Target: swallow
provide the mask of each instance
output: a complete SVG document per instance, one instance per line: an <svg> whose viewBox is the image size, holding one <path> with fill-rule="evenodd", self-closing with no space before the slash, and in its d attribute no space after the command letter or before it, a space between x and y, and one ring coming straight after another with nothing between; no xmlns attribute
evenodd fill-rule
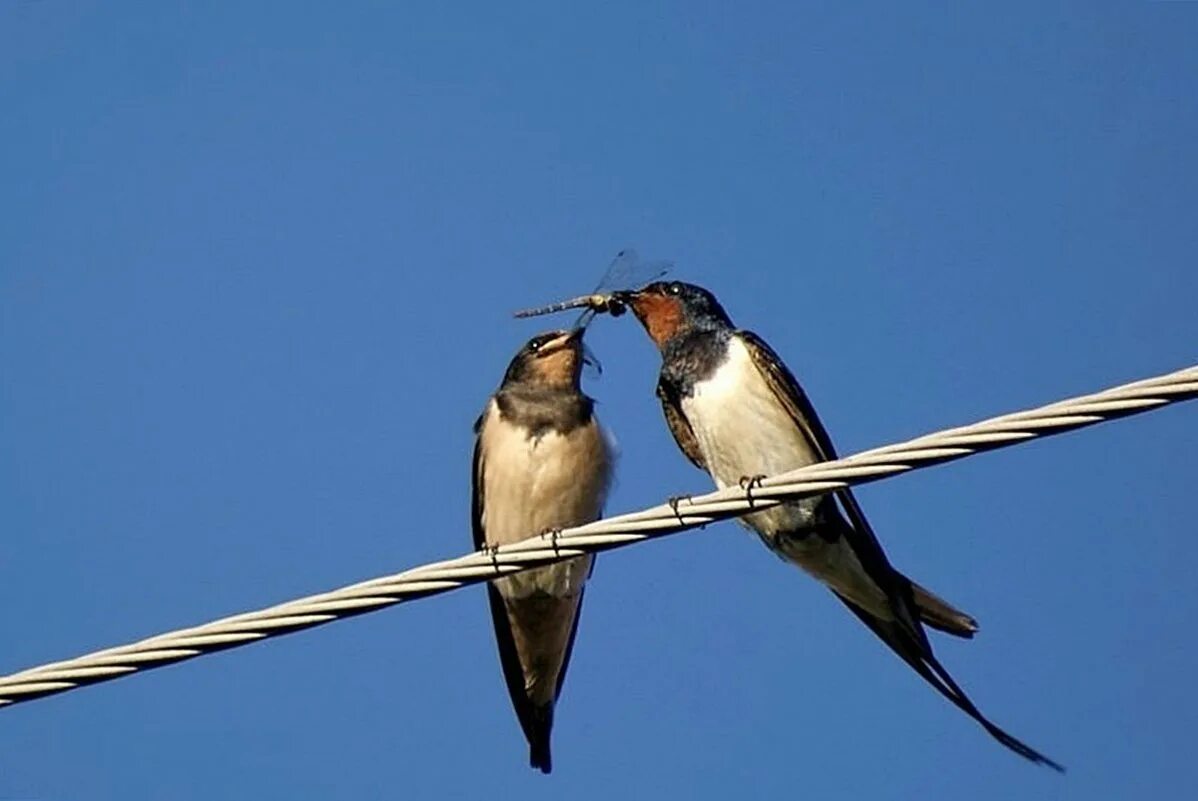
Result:
<svg viewBox="0 0 1198 801"><path fill-rule="evenodd" d="M838 458L832 441L799 383L777 354L756 334L736 327L711 292L689 283L659 281L633 291L618 292L605 299L610 309L630 308L660 351L662 363L656 390L668 427L682 452L696 467L710 474L719 488L738 485L748 490L763 477ZM1007 748L1032 761L1063 771L1060 765L1006 732L984 716L936 658L923 626L968 639L979 629L974 619L900 573L890 563L851 490L843 489L828 495L785 503L741 518L775 554L819 580L912 669Z"/></svg>
<svg viewBox="0 0 1198 801"><path fill-rule="evenodd" d="M583 329L544 333L530 339L512 359L501 384L475 424L476 441L473 458L472 526L475 549L487 549L599 518L610 485L613 457L609 440L594 415L594 401L580 390L580 374L585 355L582 343ZM550 740L555 704L561 692L578 627L585 585L593 566L593 556L587 555L495 580L486 586L503 675L519 722L530 748L530 766L548 774L552 768Z"/></svg>

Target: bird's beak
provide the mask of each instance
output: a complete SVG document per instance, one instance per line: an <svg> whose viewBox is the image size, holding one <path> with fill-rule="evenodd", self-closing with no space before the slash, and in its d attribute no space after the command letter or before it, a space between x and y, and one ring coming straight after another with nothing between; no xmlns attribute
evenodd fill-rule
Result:
<svg viewBox="0 0 1198 801"><path fill-rule="evenodd" d="M602 375L603 369L601 363L590 348L585 343L581 341L587 329L587 324L581 324L570 330L561 340L555 340L554 344L560 343L559 347L572 346L578 348L581 354L581 363L592 367L598 375Z"/></svg>
<svg viewBox="0 0 1198 801"><path fill-rule="evenodd" d="M547 343L548 350L557 350L563 348L570 348L577 347L581 341L585 333L585 327L578 327L565 331Z"/></svg>
<svg viewBox="0 0 1198 801"><path fill-rule="evenodd" d="M604 298L604 310L613 317L621 316L630 308L635 311L638 302L644 294L643 290L619 290L611 293Z"/></svg>

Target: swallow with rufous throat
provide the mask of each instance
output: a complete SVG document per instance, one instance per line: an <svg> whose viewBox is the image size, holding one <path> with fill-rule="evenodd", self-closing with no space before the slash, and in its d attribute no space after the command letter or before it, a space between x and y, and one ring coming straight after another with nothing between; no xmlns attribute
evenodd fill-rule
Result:
<svg viewBox="0 0 1198 801"><path fill-rule="evenodd" d="M715 297L704 288L687 283L658 281L638 290L618 292L590 303L597 309L631 309L662 355L657 393L669 428L681 451L699 468L709 473L720 488L740 485L748 491L763 477L838 458L831 440L799 383L771 347L753 332L736 328ZM912 669L1007 748L1032 761L1063 771L1061 765L1007 733L984 716L936 658L923 626L968 639L978 630L975 620L900 573L890 563L852 492L846 488L824 496L787 502L740 518L775 554L819 580Z"/></svg>

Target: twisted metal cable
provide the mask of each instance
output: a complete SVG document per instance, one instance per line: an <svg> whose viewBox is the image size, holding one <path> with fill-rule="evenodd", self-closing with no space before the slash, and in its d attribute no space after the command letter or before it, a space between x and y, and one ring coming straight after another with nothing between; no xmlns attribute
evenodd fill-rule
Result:
<svg viewBox="0 0 1198 801"><path fill-rule="evenodd" d="M1177 372L931 434L766 478L749 489L730 488L537 536L487 552L478 552L189 628L0 677L0 707L42 697L353 616L483 582L526 569L581 555L622 547L801 498L869 482L1024 441L1060 433L1198 397L1198 365Z"/></svg>

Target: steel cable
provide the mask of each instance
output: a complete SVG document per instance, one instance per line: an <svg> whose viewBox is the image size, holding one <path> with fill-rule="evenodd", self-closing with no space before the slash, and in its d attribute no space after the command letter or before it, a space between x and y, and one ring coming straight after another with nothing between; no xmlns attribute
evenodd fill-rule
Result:
<svg viewBox="0 0 1198 801"><path fill-rule="evenodd" d="M181 661L497 578L511 573L584 554L614 549L769 507L779 503L873 481L1025 441L1064 432L1198 397L1198 370L1198 365L1165 375L927 435L771 477L747 488L736 487L691 497L551 533L546 533L488 552L477 552L227 618L0 677L0 707L27 701Z"/></svg>

